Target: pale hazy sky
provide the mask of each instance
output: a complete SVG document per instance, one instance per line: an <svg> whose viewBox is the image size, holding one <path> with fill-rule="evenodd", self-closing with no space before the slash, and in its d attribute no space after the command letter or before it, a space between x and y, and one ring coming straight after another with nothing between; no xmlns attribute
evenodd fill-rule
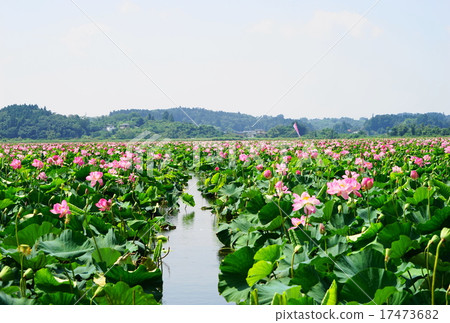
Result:
<svg viewBox="0 0 450 323"><path fill-rule="evenodd" d="M377 1L356 0L298 1L291 0L155 1L133 0L74 0L95 22L90 21L71 0L0 0L0 107L17 103L37 104L58 113L94 116L125 108L166 108L178 106L195 107L253 114L284 115L288 117L369 117L373 114L408 112L450 112L450 1L396 0L381 0L366 17L361 16ZM314 65L357 21L361 21L318 64ZM293 90L280 101L280 97L313 66L314 67ZM130 60L137 64L158 86L155 86ZM112 39L119 49L97 28L96 24Z"/></svg>

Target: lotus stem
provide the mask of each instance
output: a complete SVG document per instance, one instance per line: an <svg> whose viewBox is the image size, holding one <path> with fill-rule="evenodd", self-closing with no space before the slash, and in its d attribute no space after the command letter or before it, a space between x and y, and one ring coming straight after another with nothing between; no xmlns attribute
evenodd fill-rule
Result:
<svg viewBox="0 0 450 323"><path fill-rule="evenodd" d="M432 282L431 291L431 305L435 305L435 283L437 267L439 256L439 251L442 244L445 240L443 239L441 239L437 246L433 272Z"/></svg>

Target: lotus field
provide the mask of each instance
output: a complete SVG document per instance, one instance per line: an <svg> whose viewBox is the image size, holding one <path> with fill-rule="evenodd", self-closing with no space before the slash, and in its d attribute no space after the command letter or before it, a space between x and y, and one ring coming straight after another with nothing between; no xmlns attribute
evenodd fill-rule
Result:
<svg viewBox="0 0 450 323"><path fill-rule="evenodd" d="M165 246L166 230L177 230L166 220L184 204L194 205L195 201L185 186L193 175L200 179L198 189L209 199L211 212L219 222L217 234L226 255L221 263L217 284L218 292L229 302L239 304L309 305L320 304L448 304L450 280L450 140L446 138L410 139L286 141L106 143L4 144L0 147L0 304L160 304L163 292L164 258L172 256Z"/></svg>

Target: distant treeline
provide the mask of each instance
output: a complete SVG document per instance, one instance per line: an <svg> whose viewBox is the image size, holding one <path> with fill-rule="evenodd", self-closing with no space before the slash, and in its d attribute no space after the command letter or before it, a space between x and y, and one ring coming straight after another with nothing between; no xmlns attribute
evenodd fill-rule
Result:
<svg viewBox="0 0 450 323"><path fill-rule="evenodd" d="M108 115L94 118L71 115L67 116L54 113L45 108L40 108L36 105L11 105L0 110L0 139L25 139L44 140L67 139L101 139L122 140L134 138L145 130L157 134L164 138L180 139L197 138L208 138L231 139L246 137L269 138L293 138L297 136L292 124L297 123L300 134L306 138L355 138L365 136L450 136L450 116L440 113L412 114L408 113L384 115L377 115L369 119L361 118L357 120L349 118L301 119L290 119L280 115L275 117L265 116L260 118L245 114L210 110L199 108L179 108L151 110L137 109L130 109L114 111Z"/></svg>

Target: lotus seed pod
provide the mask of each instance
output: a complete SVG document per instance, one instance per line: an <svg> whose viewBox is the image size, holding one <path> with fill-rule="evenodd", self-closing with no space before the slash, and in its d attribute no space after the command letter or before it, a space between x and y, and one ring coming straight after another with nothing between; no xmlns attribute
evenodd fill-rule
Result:
<svg viewBox="0 0 450 323"><path fill-rule="evenodd" d="M25 244L21 244L20 246L19 244L18 251L20 252L24 255L27 256L31 254L31 249L29 245Z"/></svg>
<svg viewBox="0 0 450 323"><path fill-rule="evenodd" d="M294 249L294 253L296 254L297 253L301 250L302 246L300 245L296 245Z"/></svg>

